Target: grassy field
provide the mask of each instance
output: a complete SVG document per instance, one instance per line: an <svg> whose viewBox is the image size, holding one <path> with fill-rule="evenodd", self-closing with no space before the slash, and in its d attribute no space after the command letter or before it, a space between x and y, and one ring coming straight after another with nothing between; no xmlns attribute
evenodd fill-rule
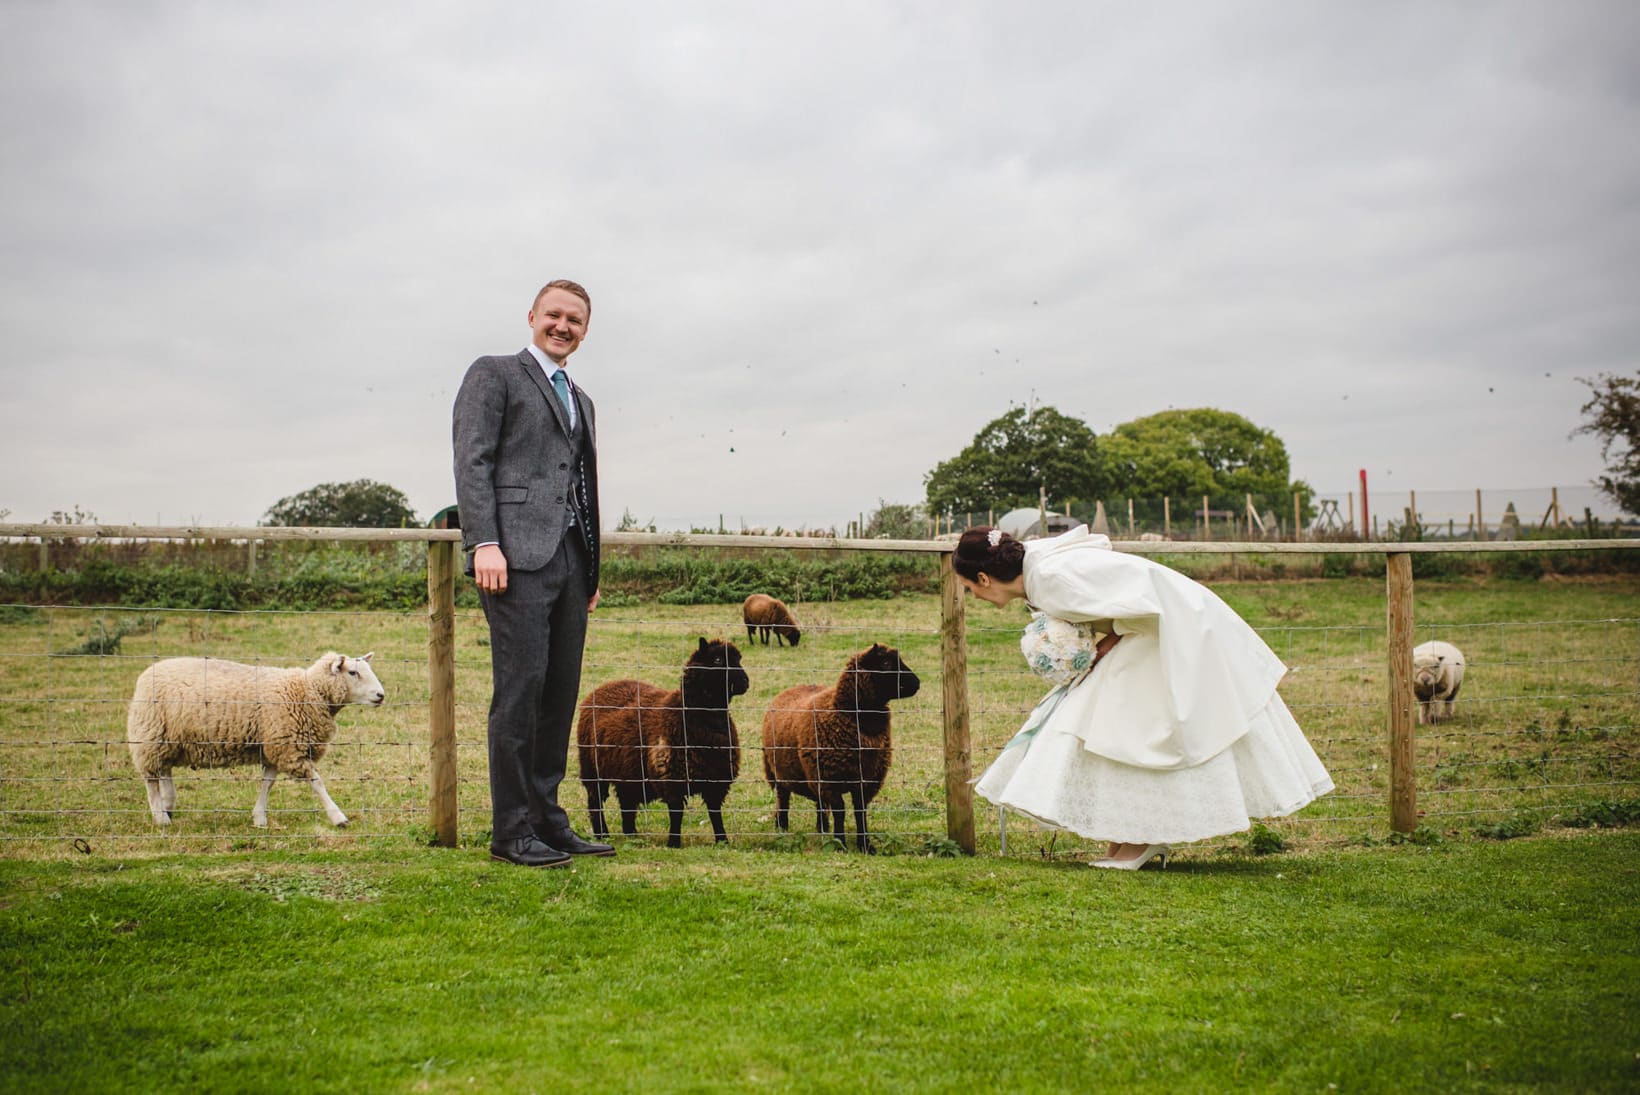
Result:
<svg viewBox="0 0 1640 1095"><path fill-rule="evenodd" d="M1418 637L1455 641L1471 661L1458 720L1419 732L1421 830L1408 840L1388 833L1382 582L1360 579L1214 584L1295 669L1281 688L1341 789L1270 829L1187 848L1166 871L1131 875L1087 870L1088 844L1009 824L1009 855L999 856L995 814L979 813L979 858L945 858L936 600L929 596L800 605L805 641L796 649L746 645L734 606L629 605L597 613L583 686L620 676L670 682L698 635L739 637L753 685L734 707L744 735L743 777L727 802L732 845L714 848L698 803L686 816L685 849L664 849L665 812L651 807L617 858L544 873L493 865L482 852L489 806L482 745L489 659L482 616L463 612L457 623L462 850L426 845L426 630L421 612L222 612L0 607L0 1091L813 1091L1634 1090L1640 1086L1640 831L1590 828L1640 819L1640 580L1609 578L1571 582L1419 581ZM124 706L137 673L156 657L195 653L275 664L304 664L325 649L374 650L390 705L342 712L339 740L322 767L352 826L331 831L303 787L276 786L271 830L252 829L255 771L179 772L175 831L157 836L123 744ZM895 708L896 764L873 812L884 853L873 858L823 848L814 835L776 836L756 739L762 712L783 687L834 678L847 654L879 639L899 647L925 687ZM1024 615L970 602L968 619L975 772L992 758L1042 691L1017 653ZM580 786L565 785L572 816L583 817Z"/></svg>
<svg viewBox="0 0 1640 1095"><path fill-rule="evenodd" d="M1323 851L1294 855L1183 860L1164 871L1114 875L1062 860L877 857L799 850L625 848L619 858L546 873L493 865L479 853L392 846L357 852L265 852L0 861L0 1089L30 1093L105 1091L1190 1091L1634 1091L1640 1082L1640 958L1633 916L1640 899L1640 832Z"/></svg>
<svg viewBox="0 0 1640 1095"><path fill-rule="evenodd" d="M0 607L0 856L72 855L76 839L103 851L335 847L427 839L426 630L422 612L226 612ZM1512 835L1606 802L1634 800L1640 772L1640 579L1615 577L1568 581L1419 581L1416 637L1453 640L1471 664L1456 721L1419 732L1420 805L1434 833ZM920 852L944 836L937 600L924 594L880 600L805 603L797 607L807 633L798 649L746 644L736 605L635 605L599 610L592 629L583 686L629 675L671 685L698 635L735 637L745 653L753 689L733 707L743 735L743 776L726 804L730 833L741 846L782 848L818 838L774 834L772 795L762 780L757 728L773 695L795 683L833 681L848 654L876 640L896 645L925 682L920 694L895 705L895 767L872 812L886 852ZM337 742L322 766L333 795L354 820L347 832L329 830L304 787L276 784L269 832L250 826L255 770L179 772L177 824L157 837L123 743L125 705L138 672L157 657L195 653L270 664L304 664L331 647L358 654L371 649L390 701L382 710L344 709ZM1338 791L1271 830L1296 847L1371 842L1388 837L1383 585L1358 579L1213 583L1294 669L1281 689L1338 784ZM1026 615L970 601L968 615L974 771L979 772L1010 737L1043 689L1020 661L1016 637ZM482 615L462 611L457 623L460 826L464 843L487 841L488 799L483 743L489 660ZM1015 821L1008 832L1011 854L1086 854L1083 842L1046 836ZM998 819L982 808L978 820L981 850L998 848ZM651 806L639 819L646 842L665 832L664 809ZM686 816L685 841L710 840L698 801ZM573 762L564 797L576 818L585 818ZM1210 856L1236 846L1234 838L1190 851Z"/></svg>

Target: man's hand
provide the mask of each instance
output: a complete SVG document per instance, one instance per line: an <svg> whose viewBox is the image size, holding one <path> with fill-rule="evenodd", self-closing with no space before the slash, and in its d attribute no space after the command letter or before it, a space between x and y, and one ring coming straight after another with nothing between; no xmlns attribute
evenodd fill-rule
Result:
<svg viewBox="0 0 1640 1095"><path fill-rule="evenodd" d="M595 611L600 599L600 591L595 589L588 602L588 613Z"/></svg>
<svg viewBox="0 0 1640 1095"><path fill-rule="evenodd" d="M474 555L474 579L480 590L493 595L504 593L507 587L508 572L507 561L498 544L486 544L476 549Z"/></svg>

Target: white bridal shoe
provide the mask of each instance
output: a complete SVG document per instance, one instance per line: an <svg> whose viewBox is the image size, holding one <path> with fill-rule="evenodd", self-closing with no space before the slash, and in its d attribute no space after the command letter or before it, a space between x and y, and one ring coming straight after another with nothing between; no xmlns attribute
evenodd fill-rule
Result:
<svg viewBox="0 0 1640 1095"><path fill-rule="evenodd" d="M1171 852L1170 846L1164 844L1146 845L1137 857L1129 859L1104 858L1090 862L1091 867L1124 870L1137 870L1153 859L1160 859L1160 867L1164 869Z"/></svg>

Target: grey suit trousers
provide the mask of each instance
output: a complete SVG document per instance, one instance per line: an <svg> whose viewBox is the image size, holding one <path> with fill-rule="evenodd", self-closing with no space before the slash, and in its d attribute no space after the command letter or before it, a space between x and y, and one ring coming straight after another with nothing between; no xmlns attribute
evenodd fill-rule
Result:
<svg viewBox="0 0 1640 1095"><path fill-rule="evenodd" d="M572 530L545 567L529 571L509 570L507 590L499 595L479 593L490 631L493 689L488 721L489 769L493 812L492 841L499 841L534 834L548 835L570 827L568 815L558 803L558 789L565 775L569 742L578 695L590 596L588 551L583 537Z"/></svg>

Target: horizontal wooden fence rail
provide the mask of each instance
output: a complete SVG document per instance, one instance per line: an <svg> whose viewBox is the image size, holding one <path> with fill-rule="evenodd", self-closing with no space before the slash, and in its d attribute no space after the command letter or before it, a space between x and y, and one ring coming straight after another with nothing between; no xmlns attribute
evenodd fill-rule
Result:
<svg viewBox="0 0 1640 1095"><path fill-rule="evenodd" d="M437 843L451 848L457 844L454 622L459 529L0 524L0 540L128 541L327 542L424 542L427 546L429 711L430 758L429 821ZM1385 717L1391 771L1389 812L1392 830L1411 833L1417 816L1413 760L1415 698L1412 691L1413 582L1412 555L1640 550L1637 539L1374 543L1116 541L1112 549L1147 556L1194 555L1383 555L1386 562L1386 634L1389 690ZM964 596L949 559L955 540L892 540L768 535L611 532L603 536L605 546L941 554L941 681L947 837L972 854L975 848Z"/></svg>

